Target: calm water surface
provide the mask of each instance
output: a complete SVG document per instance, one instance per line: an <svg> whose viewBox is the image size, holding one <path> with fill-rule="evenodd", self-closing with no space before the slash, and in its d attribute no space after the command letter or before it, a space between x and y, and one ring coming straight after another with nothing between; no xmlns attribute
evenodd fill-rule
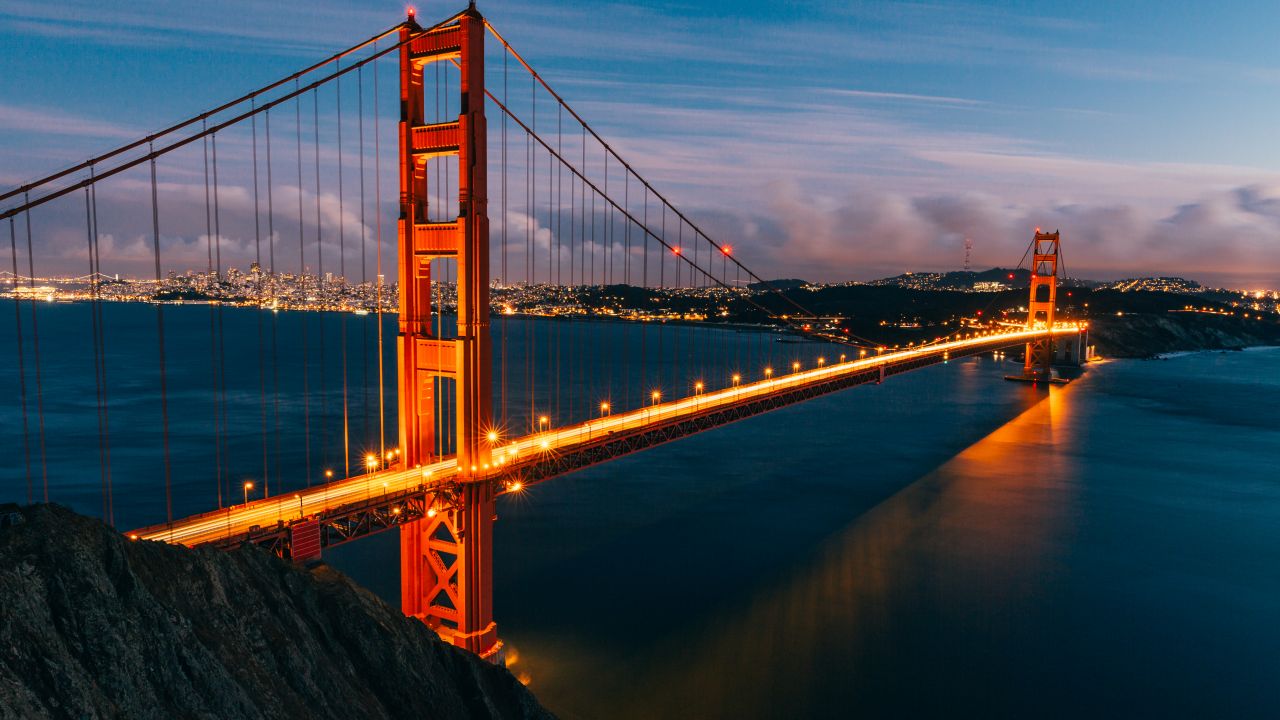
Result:
<svg viewBox="0 0 1280 720"><path fill-rule="evenodd" d="M1098 364L1081 381L1046 392L1001 381L1010 368L987 357L951 363L808 402L555 480L500 504L495 557L497 619L520 674L548 706L566 718L655 717L759 718L941 715L978 717L1105 716L1279 717L1280 581L1280 349ZM397 538L389 533L331 550L329 560L393 602L398 599ZM153 459L146 459L148 382L116 388L112 416L127 428L133 406L144 442L127 442L115 462L118 482L128 483L129 467L154 486ZM94 515L99 509L96 451L57 459L53 497ZM92 394L85 400L51 402L47 419L63 445L97 437ZM15 402L4 405L6 456L21 454ZM126 504L117 496L117 519L163 513L155 500ZM11 465L3 476L4 499L22 500L24 479ZM247 402L257 402L256 359L245 365ZM182 483L209 485L202 467L183 465ZM628 326L606 325L589 330L627 342ZM72 384L78 359L45 380ZM12 399L17 372L6 366L3 391ZM201 448L205 436L195 431L174 441ZM256 314L238 319L242 333L256 334ZM153 330L154 314L136 316L138 333ZM261 452L249 439L242 452Z"/></svg>

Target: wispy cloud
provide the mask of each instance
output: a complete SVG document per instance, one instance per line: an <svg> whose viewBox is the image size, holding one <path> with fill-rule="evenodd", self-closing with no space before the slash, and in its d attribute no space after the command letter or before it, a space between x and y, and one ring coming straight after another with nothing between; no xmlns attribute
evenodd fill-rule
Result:
<svg viewBox="0 0 1280 720"><path fill-rule="evenodd" d="M966 98L918 94L901 92L890 92L835 88L825 88L821 91L831 95L878 100L898 101L934 104L964 106L974 106L989 105L984 101Z"/></svg>
<svg viewBox="0 0 1280 720"><path fill-rule="evenodd" d="M99 138L132 139L144 134L137 129L88 117L78 115L55 109L31 107L0 103L0 129L38 135L54 135L89 136Z"/></svg>

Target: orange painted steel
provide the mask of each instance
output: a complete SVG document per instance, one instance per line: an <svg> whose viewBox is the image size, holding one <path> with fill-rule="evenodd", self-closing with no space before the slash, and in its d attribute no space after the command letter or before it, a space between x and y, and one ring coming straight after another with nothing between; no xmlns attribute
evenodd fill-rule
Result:
<svg viewBox="0 0 1280 720"><path fill-rule="evenodd" d="M491 348L489 313L489 238L483 48L484 19L472 8L460 15L456 23L409 41L417 27L412 17L402 31L401 72L399 271L401 294L398 353L400 444L403 469L435 463L436 383L451 380L455 384L454 430L456 503L401 526L402 607L407 614L419 617L448 640L483 657L494 657L502 650L492 615L492 527L495 511L493 487L472 469L480 458L487 458L486 436L492 425ZM461 100L458 120L432 124L424 123L423 67L429 63L452 60L459 67ZM457 332L452 339L431 336L431 261L436 258L457 259ZM457 221L428 222L428 161L458 156Z"/></svg>
<svg viewBox="0 0 1280 720"><path fill-rule="evenodd" d="M1055 320L1057 275L1060 241L1059 232L1043 233L1037 228L1034 241L1027 325L1027 329L1052 328ZM1054 356L1052 337L1048 336L1027 343L1023 377L1030 380L1047 381L1051 378L1051 367Z"/></svg>

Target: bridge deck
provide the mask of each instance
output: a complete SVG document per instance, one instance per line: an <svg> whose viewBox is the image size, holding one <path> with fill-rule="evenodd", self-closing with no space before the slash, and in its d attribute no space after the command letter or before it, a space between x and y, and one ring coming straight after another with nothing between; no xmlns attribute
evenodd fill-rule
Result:
<svg viewBox="0 0 1280 720"><path fill-rule="evenodd" d="M495 443L489 465L475 468L478 479L502 483L519 478L524 484L540 481L598 462L828 392L879 379L882 368L886 376L964 356L1021 344L1047 331L1026 329L980 336L822 366L679 399ZM131 537L193 545L212 543L265 542L287 536L289 524L311 517L330 523L362 513L366 529L349 531L360 535L420 517L432 503L441 503L457 474L456 458L450 457L421 468L385 470L344 479L133 531ZM1055 327L1054 335L1076 334L1078 327ZM336 542L350 537L338 533Z"/></svg>

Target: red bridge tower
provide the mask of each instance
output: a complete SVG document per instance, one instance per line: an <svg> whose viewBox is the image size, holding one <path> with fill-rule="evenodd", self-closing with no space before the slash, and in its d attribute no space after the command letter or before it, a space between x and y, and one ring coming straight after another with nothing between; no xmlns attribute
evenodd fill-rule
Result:
<svg viewBox="0 0 1280 720"><path fill-rule="evenodd" d="M1057 277L1060 237L1059 232L1043 233L1037 227L1034 241L1027 325L1028 329L1052 329L1055 319ZM1029 381L1050 381L1054 352L1053 340L1049 335L1027 343L1023 377Z"/></svg>
<svg viewBox="0 0 1280 720"><path fill-rule="evenodd" d="M472 469L481 463L491 425L491 346L489 320L489 239L483 46L485 22L472 6L452 24L423 33L411 13L400 33L401 78L399 268L400 308L397 344L400 447L405 468L434 462L437 384L455 383L454 440L458 463L457 496L453 506L401 527L402 608L406 613L420 618L448 640L483 657L496 657L501 648L492 614L492 524L495 516L494 487ZM456 63L460 71L460 114L455 121L425 124L423 68L440 61ZM457 333L452 339L431 335L431 260L439 258L457 259ZM429 222L428 161L444 162L455 155L458 161L458 194L456 220Z"/></svg>

